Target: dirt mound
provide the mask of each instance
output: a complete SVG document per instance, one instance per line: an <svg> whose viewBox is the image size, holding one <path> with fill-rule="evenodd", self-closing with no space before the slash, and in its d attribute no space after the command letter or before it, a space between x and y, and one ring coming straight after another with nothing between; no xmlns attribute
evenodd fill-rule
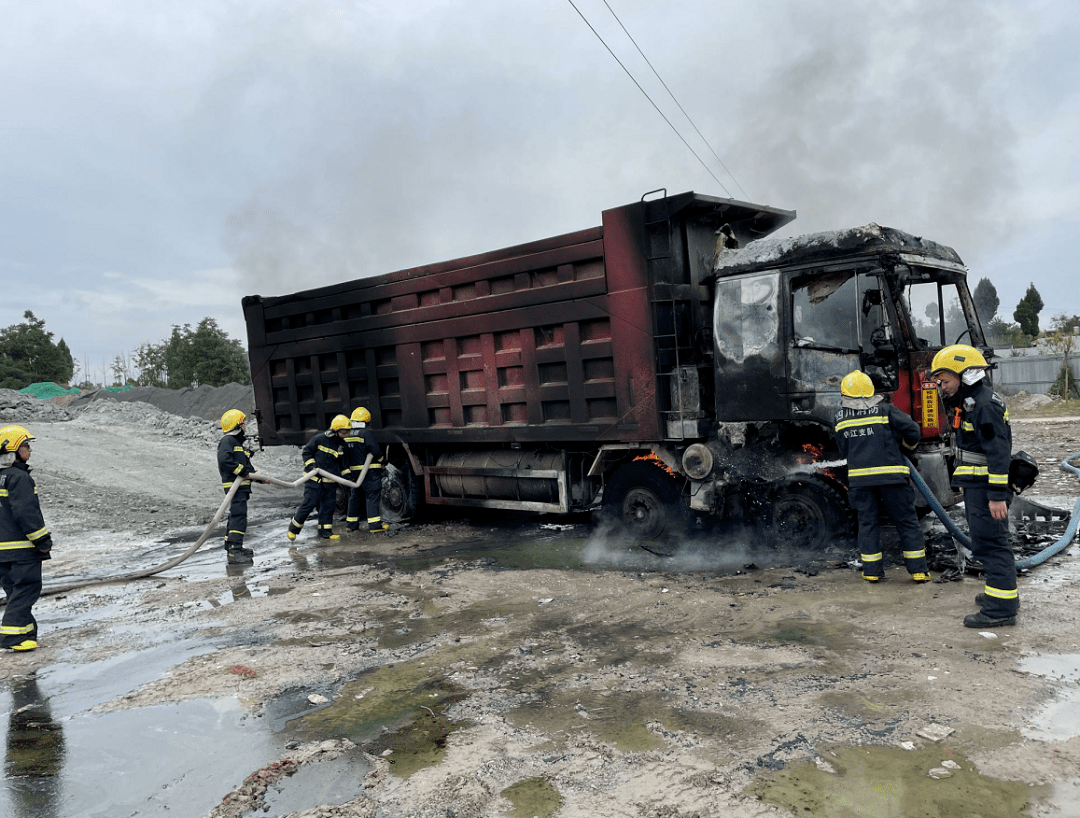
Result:
<svg viewBox="0 0 1080 818"><path fill-rule="evenodd" d="M219 387L202 386L177 390L152 387L137 387L121 392L97 391L80 397L71 402L70 408L77 410L99 400L109 400L147 403L165 412L184 417L194 417L218 421L222 414L229 409L239 409L250 415L254 412L253 387L232 383Z"/></svg>

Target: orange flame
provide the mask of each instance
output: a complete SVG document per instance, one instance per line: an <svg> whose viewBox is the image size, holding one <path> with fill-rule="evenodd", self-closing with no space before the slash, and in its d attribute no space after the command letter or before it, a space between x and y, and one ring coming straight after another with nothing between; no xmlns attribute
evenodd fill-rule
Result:
<svg viewBox="0 0 1080 818"><path fill-rule="evenodd" d="M647 455L638 456L634 458L634 461L649 461L654 463L665 470L673 477L677 477L676 473L670 468L667 465L653 450Z"/></svg>
<svg viewBox="0 0 1080 818"><path fill-rule="evenodd" d="M823 447L809 443L804 443L801 448L805 454L796 456L796 460L801 464L805 465L824 460L824 451ZM819 469L821 473L830 477L837 478L832 468Z"/></svg>

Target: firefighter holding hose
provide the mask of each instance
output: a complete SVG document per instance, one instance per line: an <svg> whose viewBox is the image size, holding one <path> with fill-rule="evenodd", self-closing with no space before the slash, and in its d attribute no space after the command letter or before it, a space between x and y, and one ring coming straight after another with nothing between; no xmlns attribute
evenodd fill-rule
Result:
<svg viewBox="0 0 1080 818"><path fill-rule="evenodd" d="M380 534L389 528L382 522L381 513L382 462L383 454L380 446L368 425L371 420L371 413L364 407L358 407L351 415L351 431L345 439L350 480L359 476L369 454L371 458L368 470L360 487L349 491L346 525L347 531L357 532L360 527L360 507L363 500L367 518L367 532Z"/></svg>
<svg viewBox="0 0 1080 818"><path fill-rule="evenodd" d="M857 513L859 545L863 579L874 584L884 579L884 566L880 543L880 518L885 511L892 519L899 536L905 564L913 581L921 584L931 580L927 565L924 540L915 507L915 492L909 481L910 470L903 456L914 451L921 437L920 429L913 419L875 394L872 381L863 371L855 370L844 377L841 383L841 408L836 414L835 435L840 454L848 460L849 503Z"/></svg>
<svg viewBox="0 0 1080 818"><path fill-rule="evenodd" d="M287 535L290 541L296 540L310 512L317 509L318 519L318 537L323 540L338 540L341 536L333 533L332 527L338 483L329 478L315 475L305 483L304 494L301 505L289 525ZM344 452L344 437L349 434L351 426L349 418L339 414L333 418L329 429L312 437L302 450L305 474L317 468L338 476L342 476Z"/></svg>
<svg viewBox="0 0 1080 818"><path fill-rule="evenodd" d="M251 494L251 474L254 470L250 460L251 452L244 446L246 414L237 409L230 409L223 414L220 421L223 434L218 446L218 464L224 490L227 494L236 479L242 481L232 499L227 523L224 547L226 551L228 564L253 564L253 551L243 546L247 522L247 504Z"/></svg>
<svg viewBox="0 0 1080 818"><path fill-rule="evenodd" d="M984 591L976 596L979 611L964 618L965 627L984 628L1015 625L1019 602L1015 557L1009 540L1008 505L1012 495L1009 483L1012 438L1008 411L1002 398L995 393L985 378L988 364L981 352L969 345L955 344L942 349L933 357L930 374L938 383L945 406L953 420L956 451L956 463L951 484L963 492L965 511L973 555L982 564L985 574Z"/></svg>

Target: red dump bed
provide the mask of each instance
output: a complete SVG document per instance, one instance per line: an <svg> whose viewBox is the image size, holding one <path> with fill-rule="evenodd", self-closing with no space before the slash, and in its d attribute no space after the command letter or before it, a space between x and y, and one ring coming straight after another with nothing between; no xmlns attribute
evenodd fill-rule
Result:
<svg viewBox="0 0 1080 818"><path fill-rule="evenodd" d="M249 296L243 300L261 441L265 444L301 444L338 414L365 405L381 438L409 442L482 443L652 440L661 436L653 301L682 294L697 300L708 297L692 282L685 239L666 249L651 238L648 213L658 211L651 201L605 211L599 227L474 256L278 297ZM661 235L687 226L671 213L693 214L696 221L707 210L709 252L717 219L738 222L737 232L767 233L794 214L691 194L662 199ZM694 259L690 266L707 268L707 259Z"/></svg>

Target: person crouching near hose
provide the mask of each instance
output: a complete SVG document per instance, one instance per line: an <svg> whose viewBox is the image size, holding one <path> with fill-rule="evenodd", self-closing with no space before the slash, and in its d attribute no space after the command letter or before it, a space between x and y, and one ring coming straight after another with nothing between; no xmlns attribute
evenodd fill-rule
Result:
<svg viewBox="0 0 1080 818"><path fill-rule="evenodd" d="M1011 497L1008 478L1011 461L1011 431L1007 407L985 379L988 364L981 352L969 345L957 344L943 348L933 357L930 376L937 381L955 432L956 462L951 484L962 491L972 553L983 566L985 574L984 592L975 597L981 611L964 617L965 627L984 628L1015 625L1019 602L1015 557L1009 540L1008 507Z"/></svg>
<svg viewBox="0 0 1080 818"><path fill-rule="evenodd" d="M880 521L884 512L891 517L899 537L906 567L914 582L925 583L932 579L927 567L924 539L915 507L915 492L909 481L910 470L903 455L913 453L921 437L920 428L910 416L883 400L883 396L875 395L872 380L864 373L856 369L844 377L841 384L841 409L836 413L835 435L840 454L848 460L849 503L857 514L859 548L863 580L874 583L884 580L884 564L880 544Z"/></svg>
<svg viewBox="0 0 1080 818"><path fill-rule="evenodd" d="M341 535L334 534L332 528L338 484L328 477L315 476L306 481L301 505L289 525L287 536L290 541L296 540L308 516L313 510L318 509L318 537L323 540L339 540ZM344 437L350 432L350 421L345 415L338 415L333 418L329 430L315 434L302 449L305 474L317 468L338 476L342 476L344 452Z"/></svg>
<svg viewBox="0 0 1080 818"><path fill-rule="evenodd" d="M32 612L32 606L40 597L42 585L42 562L50 557L52 538L44 523L34 479L29 475L30 441L35 438L25 427L10 425L0 429L0 581L7 599L0 629L0 649L17 651L29 651L37 648L37 624Z"/></svg>
<svg viewBox="0 0 1080 818"><path fill-rule="evenodd" d="M247 505L251 495L251 474L254 470L250 460L251 452L244 446L246 414L237 409L230 409L223 414L220 420L223 436L218 445L217 459L224 492L228 493L236 479L242 481L234 495L230 505L224 545L228 564L253 564L253 550L243 546L247 523Z"/></svg>

